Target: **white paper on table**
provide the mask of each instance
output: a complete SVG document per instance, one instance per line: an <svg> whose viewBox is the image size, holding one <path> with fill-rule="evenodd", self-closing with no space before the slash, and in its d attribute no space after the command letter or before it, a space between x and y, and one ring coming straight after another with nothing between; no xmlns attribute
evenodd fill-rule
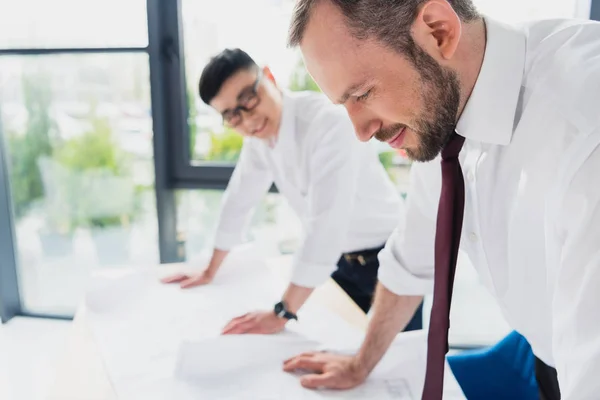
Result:
<svg viewBox="0 0 600 400"><path fill-rule="evenodd" d="M308 341L299 335L246 335L224 336L183 344L180 348L176 373L176 378L188 385L187 389L191 397L201 399L217 396L221 399L254 399L258 400L283 399L299 400L324 399L415 400L420 399L423 386L426 360L426 336L424 332L409 332L398 336L380 363L375 369L365 383L351 390L344 391L322 390L308 390L301 387L298 380L300 375L285 373L282 369L283 361L292 356L318 348L314 342ZM444 399L465 399L447 365ZM357 348L342 351L354 354Z"/></svg>
<svg viewBox="0 0 600 400"><path fill-rule="evenodd" d="M93 336L100 349L106 369L117 392L134 385L139 386L141 381L153 381L173 377L178 347L184 341L216 336L230 319L253 309L264 309L272 306L274 298L279 298L284 288L254 256L244 257L244 252L234 252L223 266L223 274L210 285L184 290L177 285L161 284L159 271L147 269L106 271L92 280L86 295L86 318Z"/></svg>
<svg viewBox="0 0 600 400"><path fill-rule="evenodd" d="M211 379L236 373L241 374L246 374L264 366L281 366L286 359L307 351L314 351L320 344L293 333L287 334L267 335L224 335L198 341L182 343L178 352L178 358L175 376L186 379Z"/></svg>

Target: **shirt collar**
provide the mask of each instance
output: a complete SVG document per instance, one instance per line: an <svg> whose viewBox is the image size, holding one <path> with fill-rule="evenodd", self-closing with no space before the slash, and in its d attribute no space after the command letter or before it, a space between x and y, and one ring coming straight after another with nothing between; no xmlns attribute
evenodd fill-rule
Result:
<svg viewBox="0 0 600 400"><path fill-rule="evenodd" d="M516 111L525 67L526 38L524 33L514 28L485 17L487 36L486 45L483 63L477 81L457 124L457 133L470 140L500 145L506 145L510 143L512 136Z"/></svg>

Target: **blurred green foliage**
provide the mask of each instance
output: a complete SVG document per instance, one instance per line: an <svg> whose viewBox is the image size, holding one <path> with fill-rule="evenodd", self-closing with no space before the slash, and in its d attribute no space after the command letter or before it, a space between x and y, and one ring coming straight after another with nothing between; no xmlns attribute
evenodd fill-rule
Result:
<svg viewBox="0 0 600 400"><path fill-rule="evenodd" d="M290 82L288 88L292 91L309 91L322 92L306 69L302 58L300 57L290 77Z"/></svg>
<svg viewBox="0 0 600 400"><path fill-rule="evenodd" d="M55 124L50 115L49 111L52 100L52 94L47 77L40 75L25 75L22 80L22 87L25 107L27 112L27 119L25 132L8 132L7 134L10 162L10 178L14 212L17 218L22 217L29 209L33 202L42 199L44 194L42 178L37 162L40 157L52 155L51 135L55 128Z"/></svg>
<svg viewBox="0 0 600 400"><path fill-rule="evenodd" d="M63 166L74 172L81 172L98 169L102 169L110 172L117 176L122 175L126 173L126 155L120 150L118 145L114 141L112 135L112 131L108 121L94 117L91 122L91 129L80 136L74 138L67 141L56 150L54 158Z"/></svg>
<svg viewBox="0 0 600 400"><path fill-rule="evenodd" d="M193 160L198 130L196 122L196 118L198 113L197 110L196 97L192 89L188 88L186 92L187 105L188 109L188 123L190 151L190 156Z"/></svg>
<svg viewBox="0 0 600 400"><path fill-rule="evenodd" d="M207 161L214 161L234 163L238 160L243 143L243 137L232 128L226 127L224 131L221 133L210 132L210 137L211 145L210 150L206 158Z"/></svg>

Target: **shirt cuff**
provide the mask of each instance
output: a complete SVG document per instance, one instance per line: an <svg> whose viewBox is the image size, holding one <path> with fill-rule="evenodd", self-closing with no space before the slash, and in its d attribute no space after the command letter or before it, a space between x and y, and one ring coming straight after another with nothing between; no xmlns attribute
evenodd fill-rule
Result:
<svg viewBox="0 0 600 400"><path fill-rule="evenodd" d="M306 262L295 260L292 271L291 278L291 283L292 283L298 286L309 288L314 288L324 283L337 268L335 265L329 265Z"/></svg>
<svg viewBox="0 0 600 400"><path fill-rule="evenodd" d="M433 276L428 274L422 276L416 275L404 267L394 255L393 251L390 246L386 246L378 255L380 266L378 272L378 281L389 290L397 295L410 295L419 296L433 293Z"/></svg>
<svg viewBox="0 0 600 400"><path fill-rule="evenodd" d="M237 233L217 232L214 239L214 247L220 250L229 251L234 247L239 245L243 243L242 237L242 233Z"/></svg>

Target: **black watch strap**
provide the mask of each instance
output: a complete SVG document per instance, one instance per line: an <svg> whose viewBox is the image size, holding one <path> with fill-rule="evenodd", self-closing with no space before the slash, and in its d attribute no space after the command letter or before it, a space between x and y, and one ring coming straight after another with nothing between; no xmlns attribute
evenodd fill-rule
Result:
<svg viewBox="0 0 600 400"><path fill-rule="evenodd" d="M285 302L281 301L274 306L274 312L277 317L282 318L289 319L298 320L297 315L288 311Z"/></svg>

